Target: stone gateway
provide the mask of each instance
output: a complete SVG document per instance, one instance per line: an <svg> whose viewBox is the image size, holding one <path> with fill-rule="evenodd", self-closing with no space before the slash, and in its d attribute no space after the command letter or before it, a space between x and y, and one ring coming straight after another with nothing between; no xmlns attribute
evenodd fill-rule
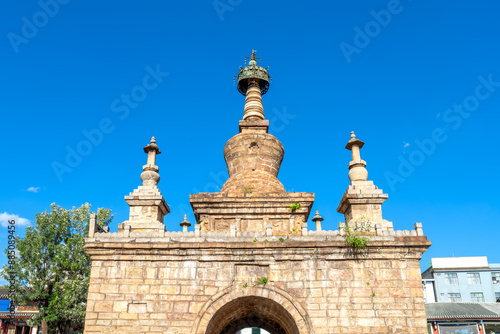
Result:
<svg viewBox="0 0 500 334"><path fill-rule="evenodd" d="M262 97L269 89L270 78L267 70L257 65L257 59L253 51L248 66L241 68L238 77L238 91L245 96L244 116L239 123L240 132L227 142L223 151L230 177L219 192L192 194L190 200L196 220L193 231L187 231L191 224L185 219L181 224L183 232L167 232L163 220L170 210L157 185L160 179L156 156L161 153L154 137L143 150L149 155L141 177L143 185L124 198L130 207L130 219L118 225L118 232L110 233L97 226L93 216L85 248L92 260L92 267L85 325L85 334L127 333L234 334L243 328L258 327L274 334L393 333L427 333L419 260L430 244L423 234L421 224L416 222L414 230L394 231L392 222L383 219L381 207L387 196L369 180L365 161L361 160L360 150L365 144L352 133L346 148L352 151L352 161L348 164L350 183L337 208L345 217L338 230L330 231L321 229L322 218L316 210L313 231L308 222L314 200L314 193L287 192L277 177L285 150L279 140L268 132L269 121L265 119Z"/></svg>

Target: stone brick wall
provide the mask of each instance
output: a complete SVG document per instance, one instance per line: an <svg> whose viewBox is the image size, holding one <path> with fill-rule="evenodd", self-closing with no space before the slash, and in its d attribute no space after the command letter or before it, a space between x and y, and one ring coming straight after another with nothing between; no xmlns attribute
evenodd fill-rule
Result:
<svg viewBox="0 0 500 334"><path fill-rule="evenodd" d="M341 241L307 242L286 241L221 243L215 242L191 243L155 242L154 246L150 243L138 242L88 242L86 248L93 260L85 330L86 334L109 333L149 333L220 334L222 329L237 325L236 319L261 322L262 327L278 326L288 333L372 333L426 333L426 320L420 274L419 259L429 244L425 237L394 237L388 242L386 236L384 241L373 241L367 249L361 252L354 252ZM259 277L267 277L269 281L265 286L256 283ZM253 318L244 318L251 313Z"/></svg>

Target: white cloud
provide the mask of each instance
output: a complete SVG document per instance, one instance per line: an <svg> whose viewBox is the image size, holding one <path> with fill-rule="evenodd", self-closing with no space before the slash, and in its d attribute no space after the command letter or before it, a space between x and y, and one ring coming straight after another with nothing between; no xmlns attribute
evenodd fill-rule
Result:
<svg viewBox="0 0 500 334"><path fill-rule="evenodd" d="M25 218L20 217L17 215L13 214L9 214L6 212L2 213L0 213L0 225L4 227L11 225L10 223L9 225L9 220L13 220L15 221L15 225L21 227L30 225L31 221Z"/></svg>
<svg viewBox="0 0 500 334"><path fill-rule="evenodd" d="M39 193L38 192L40 188L41 187L28 187L30 188L26 189L26 191L35 193Z"/></svg>
<svg viewBox="0 0 500 334"><path fill-rule="evenodd" d="M410 143L404 142L404 144L403 148L406 148L410 146Z"/></svg>

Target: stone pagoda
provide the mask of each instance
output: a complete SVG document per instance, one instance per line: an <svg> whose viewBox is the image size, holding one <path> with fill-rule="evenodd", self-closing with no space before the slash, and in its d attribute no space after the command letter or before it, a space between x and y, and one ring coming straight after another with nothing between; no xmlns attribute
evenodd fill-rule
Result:
<svg viewBox="0 0 500 334"><path fill-rule="evenodd" d="M277 138L268 133L269 121L265 119L262 97L268 90L270 78L267 70L257 65L257 59L253 50L247 67L241 68L237 76L238 84L238 91L245 96L243 118L239 123L239 134L229 139L224 148L224 155L228 170L229 178L225 183L219 193L203 193L190 195L190 201L197 221L201 223L202 232L213 231L228 231L235 235L241 235L241 232L251 232L266 231L267 235L301 235L302 225L307 221L314 199L314 193L292 193L286 192L284 186L277 178L284 154L284 147Z"/></svg>
<svg viewBox="0 0 500 334"><path fill-rule="evenodd" d="M113 333L235 334L243 328L258 327L273 334L390 333L427 333L419 260L430 244L423 234L421 223L415 223L413 230L394 230L392 222L383 219L381 207L388 195L369 181L365 161L361 160L360 150L365 144L352 133L346 147L352 154L352 161L348 163L350 183L336 210L346 218L336 230L325 230L321 225L324 220L317 209L309 229L308 219L314 202L314 193L288 192L277 177L284 155L284 148L280 141L268 132L270 122L265 119L262 96L269 91L270 81L268 70L258 65L254 50L247 65L237 75L238 91L245 96L243 119L239 121L239 133L230 138L223 149L229 177L220 192L191 194L190 201L196 221L193 231L186 215L180 225L183 231L167 232L163 220L170 210L158 187L160 178L156 158L161 153L154 136L144 150L148 157L141 176L142 185L124 198L130 207L130 219L118 225L118 232L111 233L96 225L96 217L92 215L85 249L92 259L92 265L85 326L85 334Z"/></svg>

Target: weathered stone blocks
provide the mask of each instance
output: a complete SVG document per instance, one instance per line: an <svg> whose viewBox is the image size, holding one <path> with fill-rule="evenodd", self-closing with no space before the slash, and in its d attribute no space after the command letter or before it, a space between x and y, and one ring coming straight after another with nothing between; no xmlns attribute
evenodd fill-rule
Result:
<svg viewBox="0 0 500 334"><path fill-rule="evenodd" d="M277 326L290 329L290 333L425 333L426 324L422 290L420 286L419 261L421 254L430 244L425 237L378 242L374 236L374 242L361 253L353 254L342 240L295 243L286 245L280 242L269 242L262 248L254 248L251 241L240 243L201 243L195 248L181 244L158 244L154 250L144 247L114 248L112 243L87 243L86 248L93 258L90 291L88 300L86 333L106 333L157 332L168 333L211 334L235 324L249 311L262 315L262 326ZM252 299L244 299L245 303L233 302L246 297L263 298L261 303L252 303ZM262 285L257 282L259 277L268 277L268 284ZM382 253L377 252L382 242L386 247ZM334 252L336 260L328 260Z"/></svg>
<svg viewBox="0 0 500 334"><path fill-rule="evenodd" d="M232 196L244 193L262 194L275 193L286 193L285 189L277 177L284 154L284 150L280 141L275 137L267 133L251 132L246 132L235 135L227 142L224 151L224 155L230 177L222 187L221 192Z"/></svg>
<svg viewBox="0 0 500 334"><path fill-rule="evenodd" d="M307 221L314 199L314 193L288 193L271 195L247 194L240 194L236 196L228 196L222 193L200 193L190 195L190 201L197 220L206 222L207 231L229 232L233 226L235 236L241 236L243 232L261 232L266 233L269 228L269 235L281 236L294 235L302 235L302 228L307 232L306 228L298 227L298 223ZM289 206L300 202L300 209L292 211Z"/></svg>

